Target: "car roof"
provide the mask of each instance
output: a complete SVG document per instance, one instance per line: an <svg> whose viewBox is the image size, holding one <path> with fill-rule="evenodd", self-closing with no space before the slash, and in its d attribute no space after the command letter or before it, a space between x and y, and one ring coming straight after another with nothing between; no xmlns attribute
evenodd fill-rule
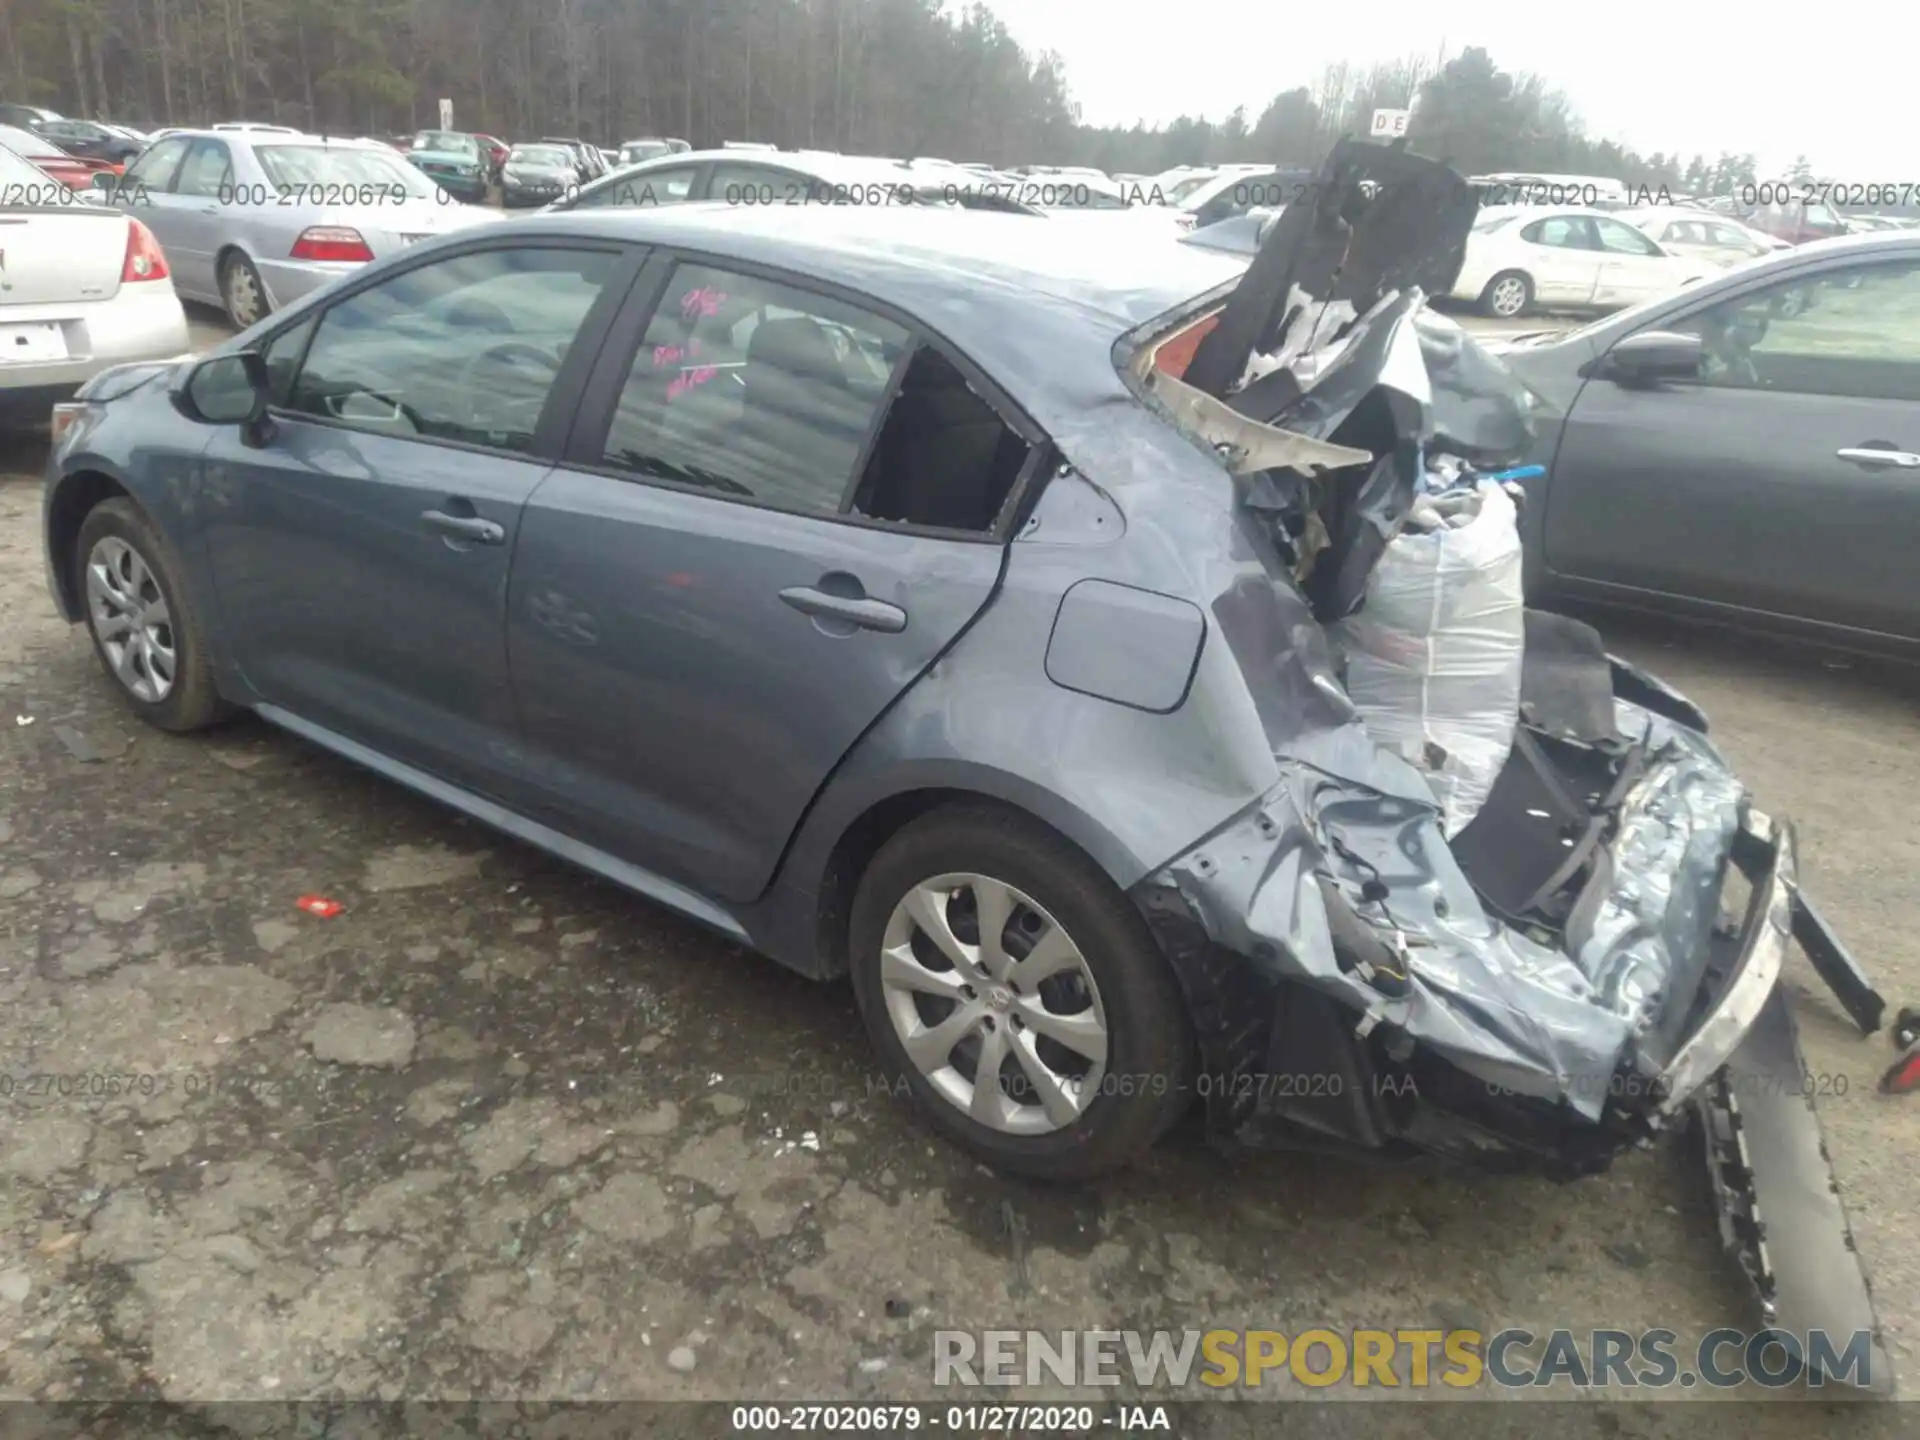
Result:
<svg viewBox="0 0 1920 1440"><path fill-rule="evenodd" d="M23 128L0 123L0 143L6 143L10 149L20 150L18 142L23 140L29 143L29 149L22 153L47 156L57 156L58 150L48 141Z"/></svg>
<svg viewBox="0 0 1920 1440"><path fill-rule="evenodd" d="M656 170L673 170L707 162L787 169L829 182L841 180L871 182L885 177L909 184L912 174L961 169L947 162L918 162L874 156L846 155L828 151L731 148L711 148L659 156L615 172L622 177L642 176Z"/></svg>
<svg viewBox="0 0 1920 1440"><path fill-rule="evenodd" d="M1856 253L1867 256L1880 252L1900 253L1920 255L1920 230L1893 230L1852 233L1822 239L1790 247L1766 258L1761 263L1778 264L1785 268L1787 263Z"/></svg>
<svg viewBox="0 0 1920 1440"><path fill-rule="evenodd" d="M152 139L199 138L217 139L225 143L250 143L279 145L296 144L358 149L388 149L392 148L360 137L321 135L296 131L219 129L211 127L169 129Z"/></svg>
<svg viewBox="0 0 1920 1440"><path fill-rule="evenodd" d="M1740 228L1747 228L1735 217L1690 206L1654 206L1650 207L1635 207L1631 209L1612 213L1630 218L1635 221L1678 220L1694 220L1733 225Z"/></svg>
<svg viewBox="0 0 1920 1440"><path fill-rule="evenodd" d="M732 206L718 201L674 205L547 212L502 222L531 232L606 236L706 253L722 265L729 260L775 268L862 294L916 318L1000 380L1043 426L1083 418L1089 395L1125 394L1111 356L1114 343L1125 331L1238 277L1246 258L1183 245L1169 232L1120 226L1090 247L1085 227L1044 216L907 205Z"/></svg>
<svg viewBox="0 0 1920 1440"><path fill-rule="evenodd" d="M1252 176L1264 174L1313 174L1311 167L1280 164L1268 166L1252 166L1236 164L1230 167L1220 167L1205 181L1181 199L1177 207L1184 210L1197 210L1210 200L1239 184L1247 184Z"/></svg>
<svg viewBox="0 0 1920 1440"><path fill-rule="evenodd" d="M1480 207L1477 219L1482 220L1495 217L1508 218L1530 214L1540 218L1580 217L1617 220L1631 211L1582 206L1546 206L1517 204L1512 205Z"/></svg>

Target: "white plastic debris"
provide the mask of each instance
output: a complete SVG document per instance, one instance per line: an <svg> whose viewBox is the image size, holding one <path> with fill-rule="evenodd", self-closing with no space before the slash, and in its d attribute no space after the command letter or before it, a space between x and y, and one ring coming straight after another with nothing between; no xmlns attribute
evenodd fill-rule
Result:
<svg viewBox="0 0 1920 1440"><path fill-rule="evenodd" d="M1374 742L1400 755L1423 772L1443 809L1443 830L1451 837L1468 823L1484 803L1510 752L1518 715L1524 643L1522 552L1514 503L1503 488L1490 484L1423 499L1416 509L1431 529L1408 528L1388 545L1371 577L1363 607L1335 629L1348 661L1347 688Z"/></svg>

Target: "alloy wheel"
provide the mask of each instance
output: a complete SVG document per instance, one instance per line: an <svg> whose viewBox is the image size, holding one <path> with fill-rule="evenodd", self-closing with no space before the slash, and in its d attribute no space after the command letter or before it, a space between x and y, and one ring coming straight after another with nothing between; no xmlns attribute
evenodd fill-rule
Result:
<svg viewBox="0 0 1920 1440"><path fill-rule="evenodd" d="M1502 318L1514 318L1523 312L1527 298L1527 287L1524 281L1515 276L1500 279L1493 287L1490 299L1491 309Z"/></svg>
<svg viewBox="0 0 1920 1440"><path fill-rule="evenodd" d="M263 298L251 266L240 259L229 263L226 288L228 307L231 319L242 328L249 328L261 318L264 312Z"/></svg>
<svg viewBox="0 0 1920 1440"><path fill-rule="evenodd" d="M176 640L170 610L149 565L133 547L117 536L107 535L97 541L87 557L86 588L89 623L115 677L137 699L152 705L163 701L173 688L177 672Z"/></svg>
<svg viewBox="0 0 1920 1440"><path fill-rule="evenodd" d="M975 873L952 873L929 878L909 890L893 909L882 939L880 978L887 1014L910 1062L941 1097L984 1127L1012 1135L1038 1135L1058 1131L1078 1121L1101 1091L1109 1053L1108 1023L1096 982L1079 947L1061 925L1028 895L1006 883Z"/></svg>

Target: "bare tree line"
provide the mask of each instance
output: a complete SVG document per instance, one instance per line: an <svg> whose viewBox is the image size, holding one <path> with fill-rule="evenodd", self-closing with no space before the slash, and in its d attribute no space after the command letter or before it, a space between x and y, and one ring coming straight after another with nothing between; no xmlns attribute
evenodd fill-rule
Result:
<svg viewBox="0 0 1920 1440"><path fill-rule="evenodd" d="M1315 164L1342 133L1363 132L1375 106L1413 107L1415 145L1472 172L1502 169L1582 173L1711 192L1754 177L1752 156L1643 155L1586 134L1568 99L1538 76L1502 71L1483 48L1371 66L1329 65L1313 84L1278 92L1255 119L1240 109L1221 122L1184 117L1162 127L1083 125L1058 56L1028 54L984 5L949 12L939 0L28 0L0 0L0 98L144 126L242 119L276 121L323 133L388 134L436 124L439 97L453 99L457 126L514 138L566 133L608 144L646 134L676 134L702 146L730 140L997 163L1081 163L1128 174L1227 161Z"/></svg>

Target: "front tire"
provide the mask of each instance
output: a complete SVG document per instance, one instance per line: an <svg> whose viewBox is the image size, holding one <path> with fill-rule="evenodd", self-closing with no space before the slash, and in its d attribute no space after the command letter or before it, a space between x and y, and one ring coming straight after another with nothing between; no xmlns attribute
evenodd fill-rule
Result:
<svg viewBox="0 0 1920 1440"><path fill-rule="evenodd" d="M1080 1181L1123 1167L1146 1151L1180 1115L1189 1099L1193 1043L1177 981L1138 912L1088 856L1027 817L983 804L939 808L897 832L875 855L855 895L850 927L852 978L860 1010L891 1087L905 1090L938 1129L999 1169L1043 1180Z"/></svg>
<svg viewBox="0 0 1920 1440"><path fill-rule="evenodd" d="M1484 315L1499 319L1513 319L1525 315L1534 303L1534 288L1529 276L1519 271L1506 271L1498 274L1489 281L1480 298L1479 307Z"/></svg>
<svg viewBox="0 0 1920 1440"><path fill-rule="evenodd" d="M248 329L270 313L270 306L264 286L255 267L245 255L234 254L223 263L220 273L220 288L225 309L231 323L239 330Z"/></svg>
<svg viewBox="0 0 1920 1440"><path fill-rule="evenodd" d="M182 571L171 549L132 500L117 497L103 501L87 514L76 541L75 572L80 578L88 630L99 660L125 701L144 720L162 730L182 732L205 728L232 712L215 687L201 623L177 577Z"/></svg>

